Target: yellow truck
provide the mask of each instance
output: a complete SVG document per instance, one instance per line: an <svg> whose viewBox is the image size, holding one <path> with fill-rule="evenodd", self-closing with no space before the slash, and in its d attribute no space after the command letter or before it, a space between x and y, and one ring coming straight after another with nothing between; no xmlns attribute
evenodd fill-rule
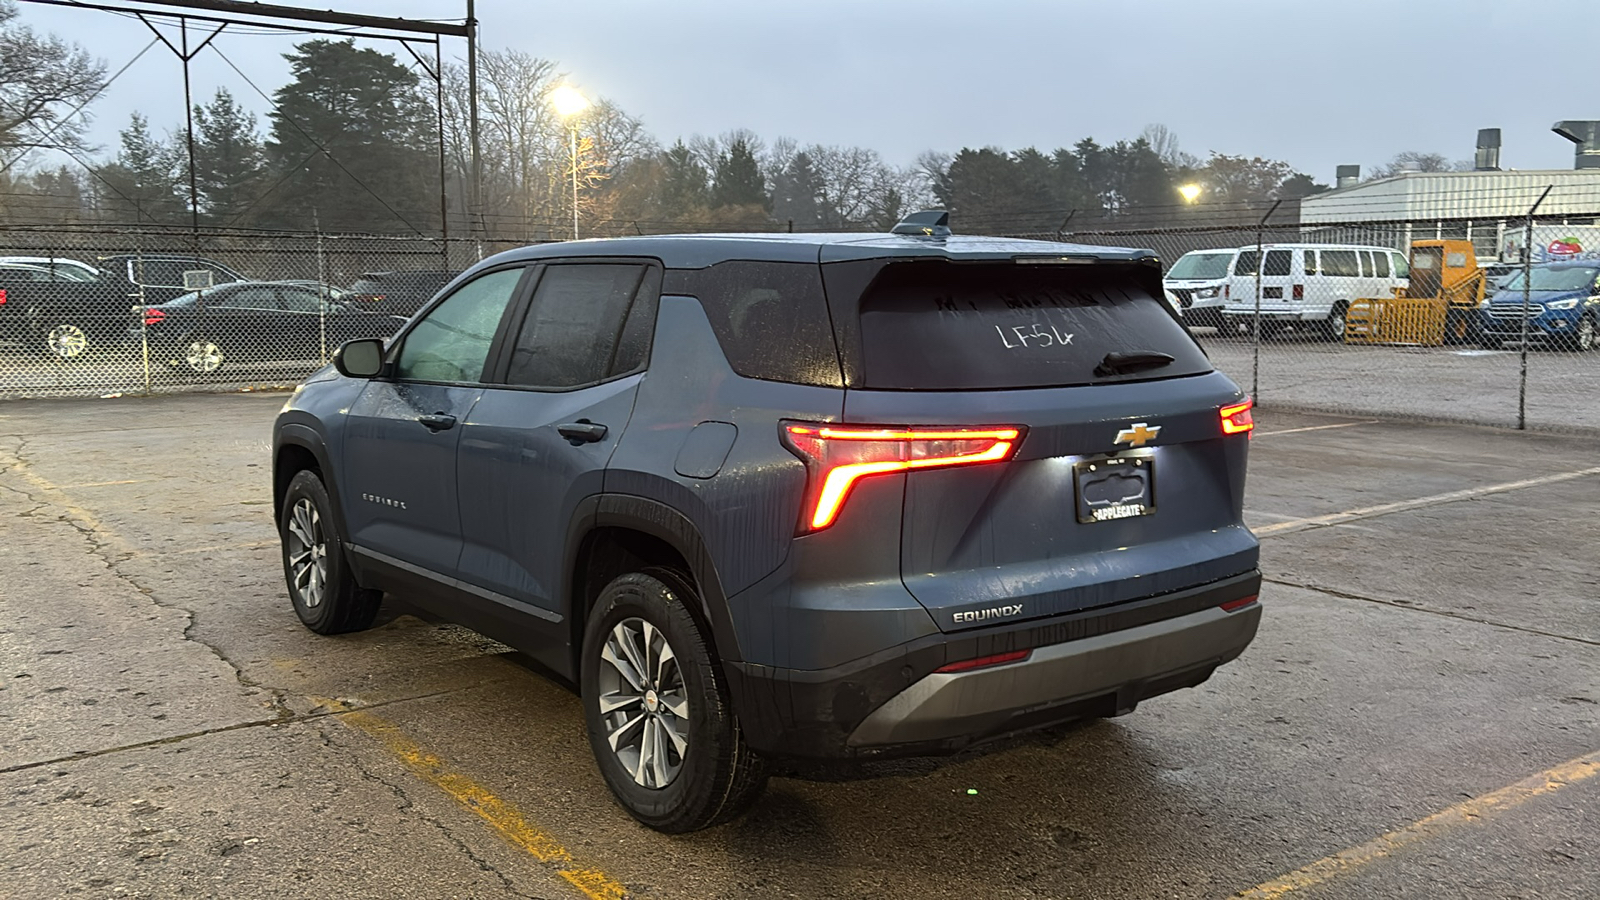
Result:
<svg viewBox="0 0 1600 900"><path fill-rule="evenodd" d="M1345 343L1390 344L1437 346L1446 343L1465 343L1476 339L1479 321L1479 309L1484 301L1487 279L1485 271L1479 267L1472 242L1464 240L1422 240L1413 242L1410 251L1409 287L1395 289L1393 297L1356 299L1351 303L1346 317Z"/></svg>

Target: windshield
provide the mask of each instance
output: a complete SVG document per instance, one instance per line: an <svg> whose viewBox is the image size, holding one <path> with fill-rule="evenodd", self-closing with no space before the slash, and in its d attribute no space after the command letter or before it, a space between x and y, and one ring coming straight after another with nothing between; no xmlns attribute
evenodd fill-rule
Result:
<svg viewBox="0 0 1600 900"><path fill-rule="evenodd" d="M1600 269L1584 267L1572 267L1550 268L1535 267L1531 271L1531 284L1529 289L1533 291L1576 291L1589 289L1595 282ZM1524 272L1518 271L1503 284L1502 291L1519 291L1524 289Z"/></svg>
<svg viewBox="0 0 1600 900"><path fill-rule="evenodd" d="M1210 280L1226 277L1229 263L1235 255L1235 251L1202 253L1192 252L1184 255L1171 267L1167 274L1168 279Z"/></svg>

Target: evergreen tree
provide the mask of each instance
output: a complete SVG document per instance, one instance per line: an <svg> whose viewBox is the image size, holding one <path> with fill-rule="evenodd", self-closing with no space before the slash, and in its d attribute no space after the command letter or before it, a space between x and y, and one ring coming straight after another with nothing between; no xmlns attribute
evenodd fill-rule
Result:
<svg viewBox="0 0 1600 900"><path fill-rule="evenodd" d="M803 231L817 228L821 223L822 217L819 201L819 178L809 154L800 150L792 159L787 167L773 180L772 215L781 222L792 222L795 228Z"/></svg>
<svg viewBox="0 0 1600 900"><path fill-rule="evenodd" d="M203 219L217 225L236 224L249 213L261 190L264 165L262 145L256 129L256 118L240 106L226 89L219 89L209 105L195 107L195 172Z"/></svg>
<svg viewBox="0 0 1600 900"><path fill-rule="evenodd" d="M710 198L708 183L709 175L692 150L680 139L670 148L661 154L661 167L659 193L659 206L668 218L677 219L694 215L704 210Z"/></svg>
<svg viewBox="0 0 1600 900"><path fill-rule="evenodd" d="M711 190L711 202L714 207L757 207L766 209L770 203L766 187L755 156L746 140L741 137L734 140L716 161Z"/></svg>
<svg viewBox="0 0 1600 900"><path fill-rule="evenodd" d="M432 114L418 86L417 75L388 54L356 47L353 41L305 41L287 56L294 79L276 92L270 137L264 150L274 176L291 176L272 196L273 222L283 227L309 228L314 213L324 229L352 231L432 231L438 227L437 178Z"/></svg>
<svg viewBox="0 0 1600 900"><path fill-rule="evenodd" d="M113 221L171 224L184 222L188 203L178 190L180 154L175 146L155 139L151 134L145 117L136 112L130 115L130 124L120 132L121 148L114 162L101 169L103 204Z"/></svg>

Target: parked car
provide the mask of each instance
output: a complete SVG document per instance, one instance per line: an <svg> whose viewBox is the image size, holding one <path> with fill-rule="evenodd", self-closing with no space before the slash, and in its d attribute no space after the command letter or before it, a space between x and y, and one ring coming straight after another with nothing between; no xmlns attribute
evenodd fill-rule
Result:
<svg viewBox="0 0 1600 900"><path fill-rule="evenodd" d="M217 263L198 257L171 255L128 255L101 257L98 266L63 259L17 262L0 261L0 287L7 295L0 309L0 333L38 352L63 360L75 359L97 344L118 345L125 332L129 308L138 305L157 305L187 293L181 273L194 270L209 270L217 283L241 280L243 276Z"/></svg>
<svg viewBox="0 0 1600 900"><path fill-rule="evenodd" d="M1181 314L1187 323L1194 326L1220 326L1222 322L1223 295L1238 249L1196 250L1184 254L1168 270L1163 280L1164 287L1178 300Z"/></svg>
<svg viewBox="0 0 1600 900"><path fill-rule="evenodd" d="M414 313L451 281L460 272L437 270L408 270L366 273L350 287L350 301L373 311L408 316Z"/></svg>
<svg viewBox="0 0 1600 900"><path fill-rule="evenodd" d="M406 320L400 317L368 313L345 303L324 300L317 289L280 283L236 282L205 291L193 292L166 303L143 308L141 321L128 331L131 345L148 341L152 358L208 376L225 365L251 361L323 362L341 343L358 338L381 338L393 335Z"/></svg>
<svg viewBox="0 0 1600 900"><path fill-rule="evenodd" d="M41 267L51 272L62 280L78 280L89 281L98 280L102 275L99 269L89 264L76 260L59 257L45 256L14 256L0 258L0 267L25 266Z"/></svg>
<svg viewBox="0 0 1600 900"><path fill-rule="evenodd" d="M1409 271L1405 256L1398 251L1372 246L1329 244L1270 244L1258 251L1254 246L1240 249L1224 291L1224 332L1249 333L1257 310L1257 268L1259 264L1261 333L1266 337L1286 326L1313 329L1322 339L1341 340L1345 331L1345 317L1352 299L1391 296L1394 288L1407 286Z"/></svg>
<svg viewBox="0 0 1600 900"><path fill-rule="evenodd" d="M1495 349L1509 342L1522 342L1525 333L1529 343L1584 352L1594 350L1600 330L1600 263L1592 260L1584 262L1532 265L1527 282L1526 333L1524 329L1524 279L1522 270L1517 271L1483 308L1480 326L1480 343L1484 348Z"/></svg>
<svg viewBox="0 0 1600 900"><path fill-rule="evenodd" d="M1159 263L1149 251L944 235L939 217L920 214L890 234L645 237L539 245L482 260L390 342L353 341L288 400L274 427L274 502L291 605L304 625L325 635L368 628L386 590L514 646L578 686L598 769L623 808L651 828L680 833L729 819L757 798L769 758L856 758L943 754L996 737L1073 718L1120 715L1153 696L1201 683L1250 643L1260 618L1258 543L1241 520L1251 403L1163 305Z"/></svg>

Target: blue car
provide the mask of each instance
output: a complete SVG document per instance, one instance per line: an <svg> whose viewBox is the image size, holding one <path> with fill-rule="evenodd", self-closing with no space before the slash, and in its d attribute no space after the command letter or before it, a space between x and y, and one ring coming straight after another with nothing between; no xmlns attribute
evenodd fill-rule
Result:
<svg viewBox="0 0 1600 900"><path fill-rule="evenodd" d="M1594 349L1600 329L1600 260L1534 265L1527 276L1520 272L1509 278L1483 309L1481 324L1481 345L1487 349L1496 349L1506 343L1523 341L1525 335L1529 343L1583 352ZM1525 332L1523 324L1525 298L1527 323Z"/></svg>

